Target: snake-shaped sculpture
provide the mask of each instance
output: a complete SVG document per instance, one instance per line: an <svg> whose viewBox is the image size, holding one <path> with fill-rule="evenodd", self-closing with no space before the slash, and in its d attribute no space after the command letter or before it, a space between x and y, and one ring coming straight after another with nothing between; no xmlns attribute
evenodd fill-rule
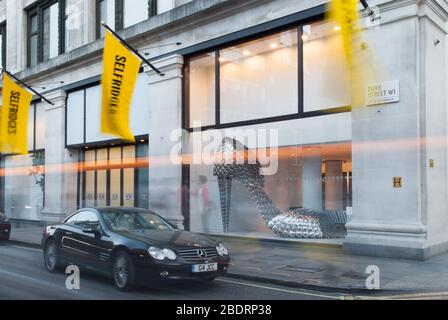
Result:
<svg viewBox="0 0 448 320"><path fill-rule="evenodd" d="M261 166L257 159L253 164L246 160L237 162L237 158L249 153L248 148L238 141L232 138L224 138L217 151L214 163L213 174L217 177L219 186L221 205L223 228L224 233L229 232L229 224L232 180L236 180L243 184L248 189L264 220L270 229L276 234L284 238L340 238L345 237L346 233L345 225L347 221L346 213L342 211L320 211L303 208L292 209L284 212L278 209L272 200L264 190L264 177L260 172Z"/></svg>

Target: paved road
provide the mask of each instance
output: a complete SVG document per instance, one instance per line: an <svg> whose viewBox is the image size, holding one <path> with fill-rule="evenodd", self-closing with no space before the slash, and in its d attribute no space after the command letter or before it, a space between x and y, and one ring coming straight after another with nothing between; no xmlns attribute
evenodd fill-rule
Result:
<svg viewBox="0 0 448 320"><path fill-rule="evenodd" d="M285 287L232 279L226 277L218 279L214 283L192 282L170 283L144 288L139 288L130 293L123 293L114 289L109 279L90 274L81 273L81 289L73 291L65 288L66 275L62 273L50 274L44 268L41 250L8 243L0 243L0 299L33 299L46 300L61 299L66 300L75 299L126 300L130 299L149 300L194 300L198 299L217 300L225 299L248 300L305 300L328 299L341 299L343 295L314 292Z"/></svg>

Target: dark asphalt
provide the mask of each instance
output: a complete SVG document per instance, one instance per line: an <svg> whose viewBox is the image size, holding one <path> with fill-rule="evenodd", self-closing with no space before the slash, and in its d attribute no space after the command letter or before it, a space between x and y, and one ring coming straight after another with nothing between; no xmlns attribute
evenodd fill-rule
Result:
<svg viewBox="0 0 448 320"><path fill-rule="evenodd" d="M26 300L30 299L47 300L70 300L74 299L85 300L97 299L102 300L230 300L298 300L342 299L343 295L314 292L279 286L222 277L211 283L199 282L182 282L158 284L150 287L141 287L129 293L120 292L115 289L109 279L81 271L81 290L68 290L65 286L66 276L63 272L54 274L48 273L44 268L41 250L9 243L0 243L0 299L15 299Z"/></svg>

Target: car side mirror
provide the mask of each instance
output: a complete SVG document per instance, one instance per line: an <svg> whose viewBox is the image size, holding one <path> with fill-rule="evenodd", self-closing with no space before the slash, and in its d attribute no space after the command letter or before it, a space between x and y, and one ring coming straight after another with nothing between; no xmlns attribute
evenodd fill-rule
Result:
<svg viewBox="0 0 448 320"><path fill-rule="evenodd" d="M83 233L89 234L93 234L95 237L99 237L101 236L101 232L95 229L89 228L85 229L83 229Z"/></svg>

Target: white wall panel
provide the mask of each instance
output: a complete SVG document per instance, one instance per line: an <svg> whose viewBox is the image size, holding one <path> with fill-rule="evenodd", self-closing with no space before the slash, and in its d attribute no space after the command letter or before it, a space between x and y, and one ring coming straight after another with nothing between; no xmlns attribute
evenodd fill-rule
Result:
<svg viewBox="0 0 448 320"><path fill-rule="evenodd" d="M38 149L45 149L45 134L46 126L45 107L45 103L37 103L36 106L36 127L35 144L35 148Z"/></svg>
<svg viewBox="0 0 448 320"><path fill-rule="evenodd" d="M104 135L100 133L101 110L101 86L95 86L86 89L86 143L92 142L105 141L110 140L115 138L108 135Z"/></svg>
<svg viewBox="0 0 448 320"><path fill-rule="evenodd" d="M67 107L67 122L66 127L67 141L67 145L71 145L80 144L84 142L84 90L81 90L68 94Z"/></svg>

